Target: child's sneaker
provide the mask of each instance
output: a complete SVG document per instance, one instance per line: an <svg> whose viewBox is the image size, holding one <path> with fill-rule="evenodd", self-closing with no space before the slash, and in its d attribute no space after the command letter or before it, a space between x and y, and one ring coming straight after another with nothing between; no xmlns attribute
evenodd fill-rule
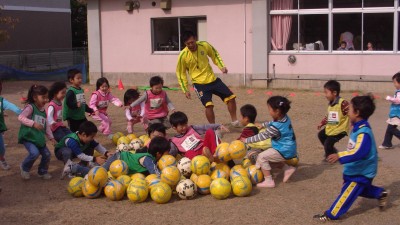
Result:
<svg viewBox="0 0 400 225"><path fill-rule="evenodd" d="M321 222L326 222L332 220L324 213L322 214L318 214L313 216L314 220L317 220Z"/></svg>
<svg viewBox="0 0 400 225"><path fill-rule="evenodd" d="M286 183L296 170L296 167L290 166L289 166L286 164L285 164L283 169L284 171L284 175L283 182Z"/></svg>
<svg viewBox="0 0 400 225"><path fill-rule="evenodd" d="M27 180L31 179L30 178L30 176L29 172L24 171L22 167L22 164L20 167L21 175L22 179Z"/></svg>
<svg viewBox="0 0 400 225"><path fill-rule="evenodd" d="M10 169L10 165L4 160L5 161L0 161L0 166L1 166L3 170L9 170Z"/></svg>
<svg viewBox="0 0 400 225"><path fill-rule="evenodd" d="M382 212L386 207L387 205L389 192L385 190L381 193L381 194L378 200L379 202L379 208Z"/></svg>
<svg viewBox="0 0 400 225"><path fill-rule="evenodd" d="M377 148L382 149L392 149L393 147L394 146L389 146L391 147L387 146L381 145Z"/></svg>
<svg viewBox="0 0 400 225"><path fill-rule="evenodd" d="M231 122L231 126L235 128L240 128L241 127L240 124L239 120L238 120Z"/></svg>
<svg viewBox="0 0 400 225"><path fill-rule="evenodd" d="M48 180L52 178L52 176L48 173L44 173L46 174L39 174L38 176L41 178L45 180Z"/></svg>
<svg viewBox="0 0 400 225"><path fill-rule="evenodd" d="M273 188L275 187L275 183L273 179L272 180L272 176L268 176L270 177L266 177L264 181L260 183L257 184L257 187L262 187Z"/></svg>
<svg viewBox="0 0 400 225"><path fill-rule="evenodd" d="M61 180L65 178L64 177L68 175L69 177L72 172L72 167L74 164L70 159L66 162L61 175L60 178Z"/></svg>

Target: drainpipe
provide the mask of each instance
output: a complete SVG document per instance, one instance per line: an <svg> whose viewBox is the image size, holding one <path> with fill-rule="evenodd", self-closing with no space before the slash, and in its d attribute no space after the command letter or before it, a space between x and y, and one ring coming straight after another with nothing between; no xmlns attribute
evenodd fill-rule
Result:
<svg viewBox="0 0 400 225"><path fill-rule="evenodd" d="M101 49L99 49L100 55L100 71L101 77L102 79L104 75L103 74L103 61L102 44L102 28L101 11L101 0L98 0L99 10L99 40L100 44L99 48Z"/></svg>
<svg viewBox="0 0 400 225"><path fill-rule="evenodd" d="M244 0L244 78L243 83L244 81L244 87L246 87L247 70L246 63L247 65L247 58L246 54L247 46L246 31L247 27L246 25L247 21L246 16L247 16L246 9L246 0Z"/></svg>

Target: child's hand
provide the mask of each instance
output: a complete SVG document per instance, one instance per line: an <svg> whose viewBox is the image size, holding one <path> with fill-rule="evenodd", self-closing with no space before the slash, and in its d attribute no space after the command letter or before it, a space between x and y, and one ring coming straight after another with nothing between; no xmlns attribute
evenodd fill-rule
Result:
<svg viewBox="0 0 400 225"><path fill-rule="evenodd" d="M98 110L93 113L97 116L99 116L99 111Z"/></svg>
<svg viewBox="0 0 400 225"><path fill-rule="evenodd" d="M39 131L44 129L44 128L41 124L34 122L33 127L38 130L39 130Z"/></svg>
<svg viewBox="0 0 400 225"><path fill-rule="evenodd" d="M230 130L223 125L222 124L219 128L221 131L230 132Z"/></svg>
<svg viewBox="0 0 400 225"><path fill-rule="evenodd" d="M390 96L386 96L386 100L389 100L387 101L391 100L392 97Z"/></svg>
<svg viewBox="0 0 400 225"><path fill-rule="evenodd" d="M49 140L51 141L51 142L54 147L57 143L57 142L54 138Z"/></svg>
<svg viewBox="0 0 400 225"><path fill-rule="evenodd" d="M246 138L243 138L243 137L238 140L243 141L241 142L245 143Z"/></svg>
<svg viewBox="0 0 400 225"><path fill-rule="evenodd" d="M105 158L101 156L97 156L96 158L95 156L95 162L99 164L100 165L104 164L106 160Z"/></svg>
<svg viewBox="0 0 400 225"><path fill-rule="evenodd" d="M124 107L125 111L127 109L130 109L130 105L128 105Z"/></svg>
<svg viewBox="0 0 400 225"><path fill-rule="evenodd" d="M338 158L338 154L332 154L328 156L326 160L330 163L334 163L338 161L339 157Z"/></svg>
<svg viewBox="0 0 400 225"><path fill-rule="evenodd" d="M254 124L258 129L262 129L263 128L262 124L258 123L254 123Z"/></svg>
<svg viewBox="0 0 400 225"><path fill-rule="evenodd" d="M82 104L80 103L82 102L77 102L77 107L80 108Z"/></svg>
<svg viewBox="0 0 400 225"><path fill-rule="evenodd" d="M324 126L321 124L317 126L318 131L319 130Z"/></svg>

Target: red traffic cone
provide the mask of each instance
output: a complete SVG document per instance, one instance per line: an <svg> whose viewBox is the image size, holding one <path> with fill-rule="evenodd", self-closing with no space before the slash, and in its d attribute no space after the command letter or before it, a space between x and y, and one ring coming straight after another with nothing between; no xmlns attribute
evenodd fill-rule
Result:
<svg viewBox="0 0 400 225"><path fill-rule="evenodd" d="M121 90L125 89L124 88L124 86L120 78L118 84L118 89Z"/></svg>

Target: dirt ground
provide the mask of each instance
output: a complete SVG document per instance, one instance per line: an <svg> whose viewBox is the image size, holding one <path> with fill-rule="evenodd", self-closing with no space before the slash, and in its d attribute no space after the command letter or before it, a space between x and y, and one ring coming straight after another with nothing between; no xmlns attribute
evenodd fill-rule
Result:
<svg viewBox="0 0 400 225"><path fill-rule="evenodd" d="M49 172L53 175L53 179L46 181L39 178L37 172L38 159L31 172L31 179L27 181L21 180L19 166L27 153L22 145L17 144L17 135L20 124L12 112L7 112L6 122L9 129L5 134L6 152L6 159L12 167L9 171L0 170L0 185L3 189L0 195L0 224L155 224L319 224L312 220L312 216L327 209L340 192L342 180L341 174L342 168L341 164L330 165L322 163L323 149L317 138L317 125L325 114L327 102L322 93L314 91L249 89L231 88L236 93L238 109L246 103L254 104L258 111L257 121L261 122L269 119L266 106L267 91L271 91L273 95L287 95L292 102L292 108L289 113L295 130L301 162L299 168L287 184L282 183L282 174L276 173L277 186L273 189L265 189L253 188L252 196L241 198L232 196L225 200L216 200L211 195L199 196L192 200L185 201L173 196L168 204L158 205L149 198L145 203L135 204L127 200L112 202L103 197L97 199L73 198L66 191L68 180L58 180L63 164L52 156ZM400 148L389 150L379 150L380 159L378 175L374 181L376 185L383 186L391 191L389 207L383 213L378 210L376 200L359 198L348 212L338 223L345 224L400 224L399 213L400 175L399 171ZM202 105L198 99L187 100L180 91L168 91L168 95L177 109L188 114L190 124L202 124L206 123ZM376 100L377 107L376 112L370 119L378 145L382 142L386 124L389 104L384 100L384 96L393 94L393 89L385 93L377 93L380 98ZM4 82L2 96L22 107L19 102L22 95L26 95L28 89L32 82ZM125 132L126 124L122 109L111 106L108 111L113 120L112 128L114 132L120 131ZM229 115L221 100L214 98L217 123L229 123ZM109 139L99 134L96 139L110 150L115 148ZM232 129L230 133L225 134L224 141L231 141L238 137L240 129ZM122 99L123 92L113 87L113 94ZM86 99L94 89L94 86L86 85ZM342 150L346 145L348 139L344 138L338 145ZM350 99L354 93L342 93L343 98ZM137 125L135 134L143 134L144 130ZM52 154L54 148L48 142L48 146ZM169 135L173 135L173 130L168 130ZM47 86L51 84L47 82L40 82ZM399 140L394 140L394 144L398 144Z"/></svg>

